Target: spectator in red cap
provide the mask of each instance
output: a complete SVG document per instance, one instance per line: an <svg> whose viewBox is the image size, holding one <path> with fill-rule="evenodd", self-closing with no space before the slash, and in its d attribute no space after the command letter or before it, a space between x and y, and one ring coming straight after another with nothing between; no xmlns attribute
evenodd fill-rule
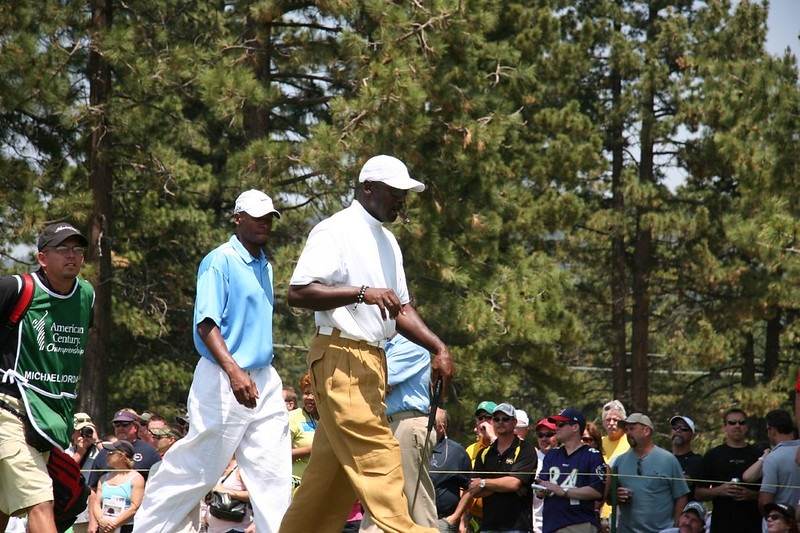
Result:
<svg viewBox="0 0 800 533"><path fill-rule="evenodd" d="M548 420L548 418L544 418L536 424L535 428L537 459L537 463L536 478L540 475L545 455L549 451L558 445L555 431L556 427L554 422ZM543 499L537 498L533 498L533 502L532 506L533 512L533 529L534 533L541 533L543 520Z"/></svg>

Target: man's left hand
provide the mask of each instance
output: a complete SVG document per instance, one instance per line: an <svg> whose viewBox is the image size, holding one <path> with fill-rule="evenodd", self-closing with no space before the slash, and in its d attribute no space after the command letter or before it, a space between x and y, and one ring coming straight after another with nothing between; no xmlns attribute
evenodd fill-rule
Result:
<svg viewBox="0 0 800 533"><path fill-rule="evenodd" d="M431 365L431 380L434 384L440 377L442 380L442 398L446 397L450 382L455 372L455 366L448 348L443 344L436 353L432 354Z"/></svg>

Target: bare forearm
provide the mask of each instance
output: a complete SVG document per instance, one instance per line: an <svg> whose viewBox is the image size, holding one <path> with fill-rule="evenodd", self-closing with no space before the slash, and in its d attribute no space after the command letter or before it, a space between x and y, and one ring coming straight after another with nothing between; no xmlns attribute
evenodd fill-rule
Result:
<svg viewBox="0 0 800 533"><path fill-rule="evenodd" d="M233 367L239 368L229 351L227 347L217 324L209 318L206 318L197 325L197 331L202 341L207 347L219 365L225 372L229 374Z"/></svg>
<svg viewBox="0 0 800 533"><path fill-rule="evenodd" d="M674 511L674 523L677 527L679 520L684 508L688 501L688 497L689 496L685 495L675 500Z"/></svg>
<svg viewBox="0 0 800 533"><path fill-rule="evenodd" d="M355 304L361 289L355 286L330 286L315 282L302 286L293 285L289 287L287 300L290 306L303 308L318 311L324 311Z"/></svg>
<svg viewBox="0 0 800 533"><path fill-rule="evenodd" d="M446 346L442 340L431 330L412 306L408 305L404 307L405 314L398 316L396 326L398 331L404 336L416 344L425 348L432 353L434 357L438 354L446 350Z"/></svg>

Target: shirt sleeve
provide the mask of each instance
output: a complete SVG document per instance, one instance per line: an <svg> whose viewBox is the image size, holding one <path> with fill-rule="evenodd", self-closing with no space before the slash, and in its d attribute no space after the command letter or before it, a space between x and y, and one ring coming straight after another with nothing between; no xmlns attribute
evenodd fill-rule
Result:
<svg viewBox="0 0 800 533"><path fill-rule="evenodd" d="M688 484L685 479L682 468L677 459L672 456L673 461L671 461L672 465L673 475L672 473L673 481L672 493L674 500L689 493L690 491Z"/></svg>
<svg viewBox="0 0 800 533"><path fill-rule="evenodd" d="M594 471L589 472L587 485L588 485L602 493L604 493L605 487L607 468L605 463L601 454L590 454L591 459L590 466Z"/></svg>
<svg viewBox="0 0 800 533"><path fill-rule="evenodd" d="M347 275L347 270L342 260L340 247L336 237L330 230L315 228L310 234L290 280L290 285L303 286L316 282L326 285L335 285L342 284Z"/></svg>
<svg viewBox="0 0 800 533"><path fill-rule="evenodd" d="M554 451L552 449L546 453L542 459L542 466L541 470L538 475L538 478L545 481L551 481L550 476L548 455ZM537 460L538 462L538 455Z"/></svg>
<svg viewBox="0 0 800 533"><path fill-rule="evenodd" d="M195 317L195 327L208 317L219 327L222 323L223 317L226 306L229 290L229 281L224 273L219 269L219 263L213 263L198 276L197 285Z"/></svg>
<svg viewBox="0 0 800 533"><path fill-rule="evenodd" d="M527 446L520 442L521 449L518 457L512 466L511 474L518 478L523 484L528 485L532 482L537 465L538 459L535 450L531 444L531 446Z"/></svg>
<svg viewBox="0 0 800 533"><path fill-rule="evenodd" d="M772 455L768 455L764 460L763 465L760 492L772 494L776 493L778 481L777 476L777 469L774 461L770 461L773 457Z"/></svg>
<svg viewBox="0 0 800 533"><path fill-rule="evenodd" d="M466 451L459 455L461 456L460 463L458 467L460 473L458 474L459 484L460 487L466 490L469 486L470 478L470 473L472 468L470 459Z"/></svg>

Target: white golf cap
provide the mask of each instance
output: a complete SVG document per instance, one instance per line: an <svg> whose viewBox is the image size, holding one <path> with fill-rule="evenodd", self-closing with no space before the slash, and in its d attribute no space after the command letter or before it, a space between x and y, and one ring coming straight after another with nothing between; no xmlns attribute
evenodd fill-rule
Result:
<svg viewBox="0 0 800 533"><path fill-rule="evenodd" d="M410 190L414 192L422 192L425 188L424 184L411 178L405 164L397 158L386 155L379 155L371 158L365 163L360 172L359 177L359 182L381 182L391 187L401 190Z"/></svg>
<svg viewBox="0 0 800 533"><path fill-rule="evenodd" d="M280 218L280 213L274 207L272 199L262 191L251 189L240 194L236 201L234 209L234 214L244 212L255 218L260 218L270 213L274 213L277 218Z"/></svg>

